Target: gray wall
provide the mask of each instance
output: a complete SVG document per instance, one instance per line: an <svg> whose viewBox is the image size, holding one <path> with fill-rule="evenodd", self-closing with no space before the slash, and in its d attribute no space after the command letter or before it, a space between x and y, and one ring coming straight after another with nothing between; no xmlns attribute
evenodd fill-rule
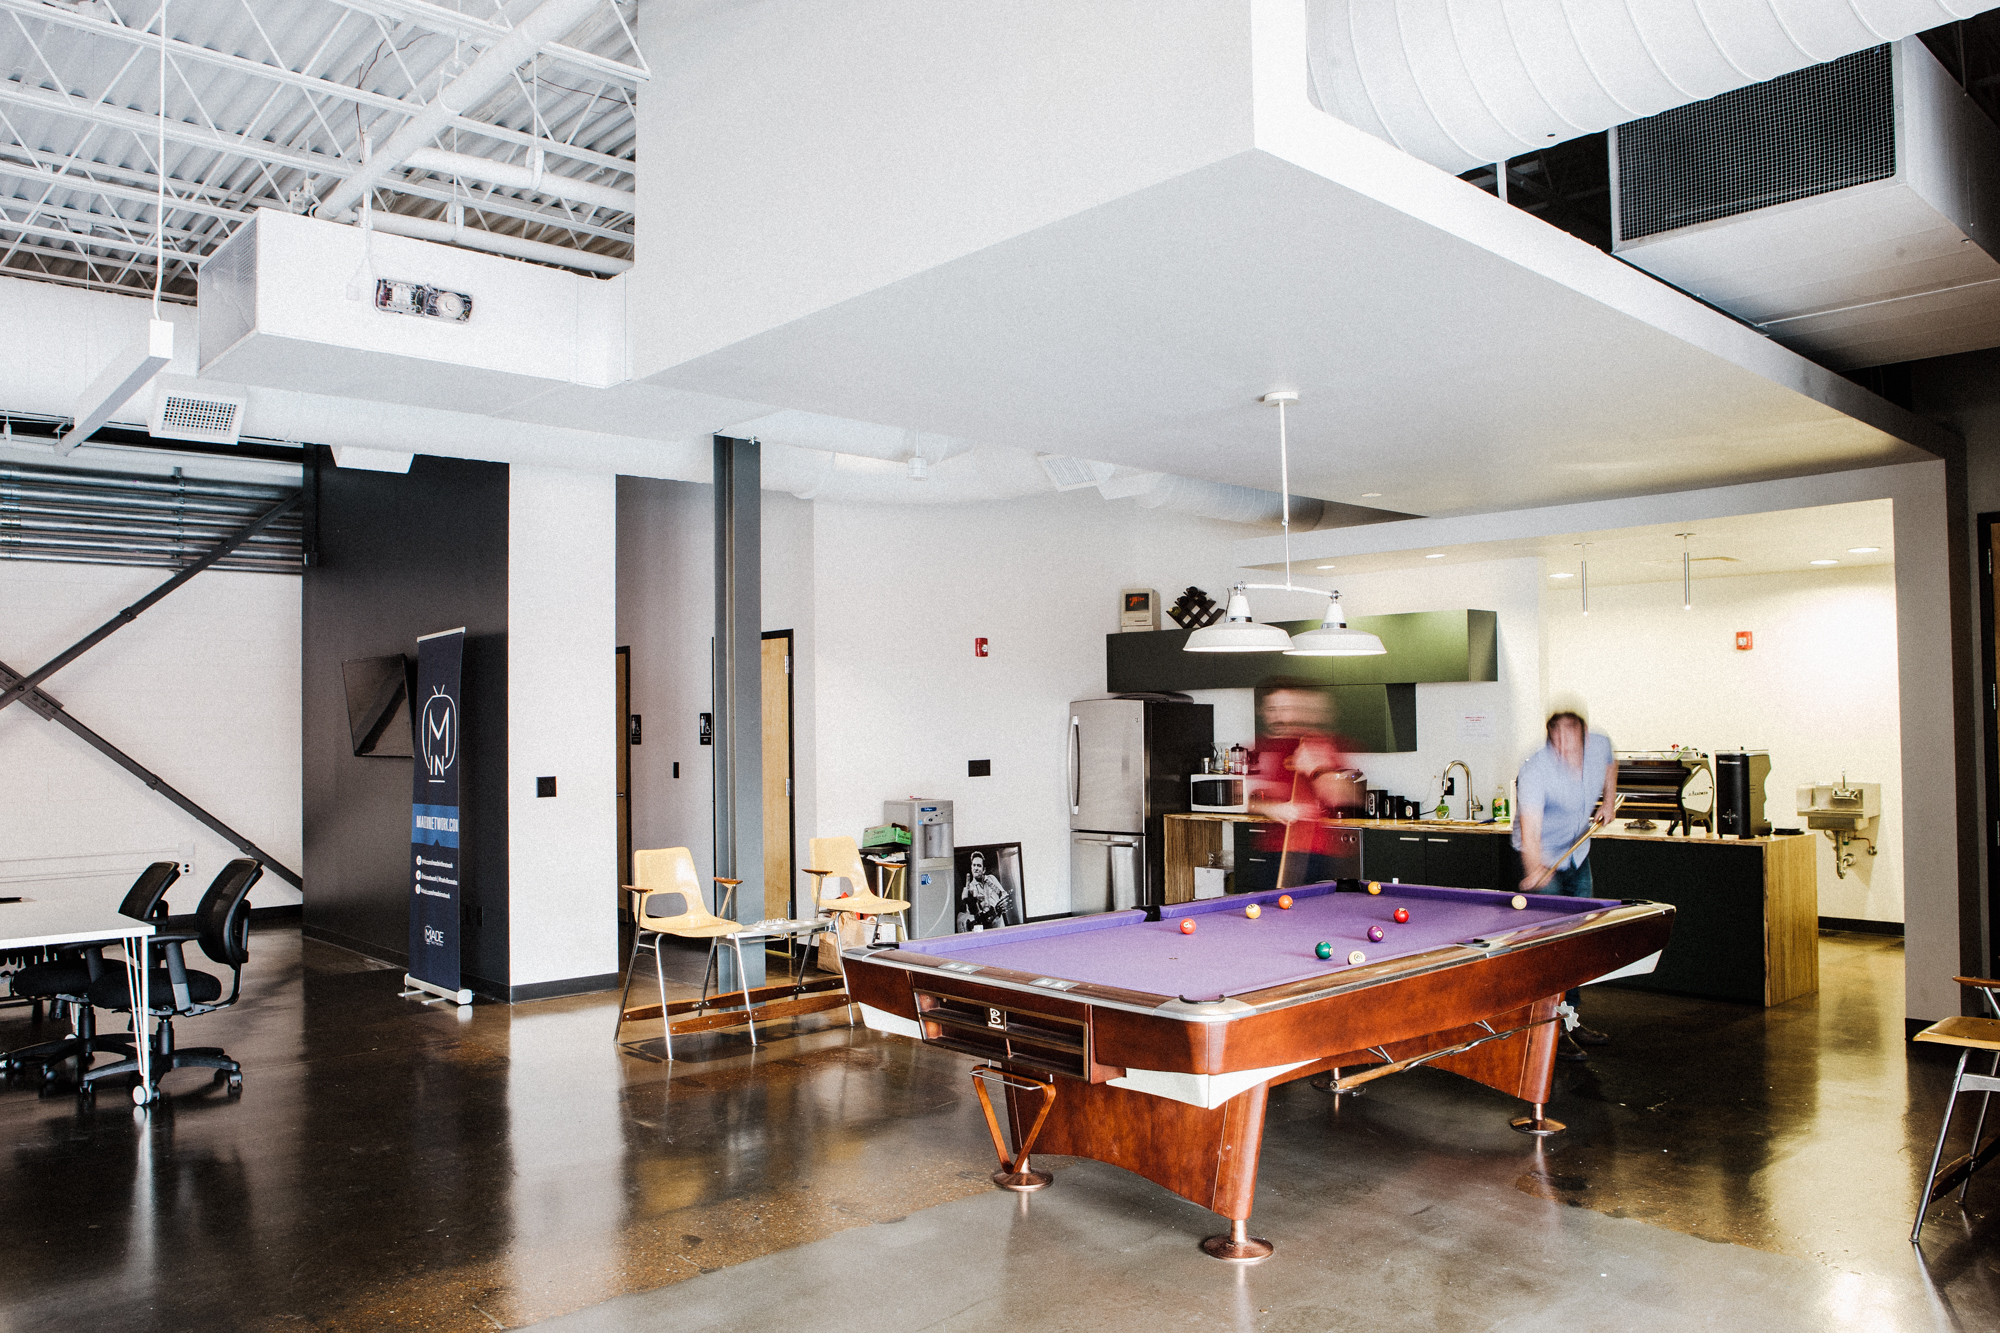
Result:
<svg viewBox="0 0 2000 1333"><path fill-rule="evenodd" d="M466 986L505 997L508 983L507 665L508 467L500 464L417 456L408 475L336 469L323 448L307 479L317 560L306 569L302 594L302 652L305 933L392 961L406 962L412 760L353 756L340 668L347 659L399 653L414 656L417 636L462 625L467 631L464 670L464 903L462 960Z"/></svg>

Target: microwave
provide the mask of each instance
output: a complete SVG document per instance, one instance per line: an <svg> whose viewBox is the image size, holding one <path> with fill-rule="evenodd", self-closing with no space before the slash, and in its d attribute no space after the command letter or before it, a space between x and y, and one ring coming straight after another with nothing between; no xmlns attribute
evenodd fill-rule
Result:
<svg viewBox="0 0 2000 1333"><path fill-rule="evenodd" d="M1244 774L1195 774L1190 777L1190 811L1197 813L1248 813L1248 780Z"/></svg>

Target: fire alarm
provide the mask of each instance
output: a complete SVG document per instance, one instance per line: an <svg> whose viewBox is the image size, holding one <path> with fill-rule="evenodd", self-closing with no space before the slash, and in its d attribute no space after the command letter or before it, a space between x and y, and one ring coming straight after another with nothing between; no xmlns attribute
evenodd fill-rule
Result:
<svg viewBox="0 0 2000 1333"><path fill-rule="evenodd" d="M988 639L983 637L975 637L974 657L984 658L989 656L988 649Z"/></svg>
<svg viewBox="0 0 2000 1333"><path fill-rule="evenodd" d="M1739 651L1750 651L1753 647L1753 635L1751 631L1738 631L1735 635L1735 648Z"/></svg>

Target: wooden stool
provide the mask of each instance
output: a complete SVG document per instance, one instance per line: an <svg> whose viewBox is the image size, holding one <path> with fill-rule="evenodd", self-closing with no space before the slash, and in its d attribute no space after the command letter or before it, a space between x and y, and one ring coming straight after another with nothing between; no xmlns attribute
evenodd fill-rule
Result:
<svg viewBox="0 0 2000 1333"><path fill-rule="evenodd" d="M1913 1040L1959 1047L1961 1054L1910 1238L1912 1245L1918 1244L1924 1217L1930 1205L1957 1185L1962 1203L1972 1174L2000 1151L2000 1135L1980 1144L1992 1093L2000 1090L2000 1019L1953 1017L1935 1023L1916 1034ZM1967 1153L1940 1170L1939 1164L1959 1094L1966 1092L1984 1093L1981 1109ZM1960 983L1984 990L1988 1004L2000 1011L2000 980L1957 978ZM1966 1066L1973 1051L1994 1052L1993 1068L1987 1074L1967 1073Z"/></svg>

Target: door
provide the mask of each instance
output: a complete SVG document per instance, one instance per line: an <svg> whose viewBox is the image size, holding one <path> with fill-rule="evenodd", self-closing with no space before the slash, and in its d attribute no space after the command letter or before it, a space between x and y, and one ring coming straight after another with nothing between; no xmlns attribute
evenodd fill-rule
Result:
<svg viewBox="0 0 2000 1333"><path fill-rule="evenodd" d="M761 646L762 788L764 916L768 918L794 918L795 816L793 757L792 630L765 632Z"/></svg>
<svg viewBox="0 0 2000 1333"><path fill-rule="evenodd" d="M631 856L631 811L630 788L631 765L630 746L630 655L628 646L616 648L616 681L618 736L616 751L616 799L619 857L619 886L632 883ZM625 895L619 888L620 910L626 910Z"/></svg>
<svg viewBox="0 0 2000 1333"><path fill-rule="evenodd" d="M1423 835L1392 830L1369 829L1363 831L1363 872L1369 879L1384 882L1426 883Z"/></svg>
<svg viewBox="0 0 2000 1333"><path fill-rule="evenodd" d="M1136 700L1089 700L1070 704L1068 746L1071 828L1077 829L1139 833L1144 829L1146 783L1145 704Z"/></svg>

